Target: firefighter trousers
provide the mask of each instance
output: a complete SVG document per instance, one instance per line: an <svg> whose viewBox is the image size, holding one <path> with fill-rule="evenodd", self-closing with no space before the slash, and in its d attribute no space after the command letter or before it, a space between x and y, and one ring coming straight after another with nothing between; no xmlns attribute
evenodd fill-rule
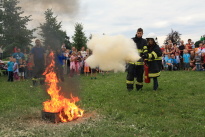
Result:
<svg viewBox="0 0 205 137"><path fill-rule="evenodd" d="M126 82L128 91L129 90L133 90L134 80L135 77L136 79L136 89L138 90L142 89L143 85L143 77L144 69L144 65L140 65L132 64L129 63L129 65L127 71L128 72L127 75L127 80Z"/></svg>

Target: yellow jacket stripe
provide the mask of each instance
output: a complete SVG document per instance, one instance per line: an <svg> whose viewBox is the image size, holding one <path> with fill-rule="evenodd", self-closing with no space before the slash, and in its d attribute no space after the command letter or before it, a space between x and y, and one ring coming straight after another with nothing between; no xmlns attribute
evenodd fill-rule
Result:
<svg viewBox="0 0 205 137"><path fill-rule="evenodd" d="M156 52L153 51L151 52L155 59L158 57L156 53Z"/></svg>
<svg viewBox="0 0 205 137"><path fill-rule="evenodd" d="M144 62L129 62L129 64L138 65L144 65Z"/></svg>

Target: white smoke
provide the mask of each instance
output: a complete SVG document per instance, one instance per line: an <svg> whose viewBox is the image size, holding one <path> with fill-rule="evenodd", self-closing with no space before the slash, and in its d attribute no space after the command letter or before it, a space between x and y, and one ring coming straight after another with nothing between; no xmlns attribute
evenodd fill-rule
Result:
<svg viewBox="0 0 205 137"><path fill-rule="evenodd" d="M87 44L88 48L91 49L92 53L93 53L86 61L91 68L99 67L102 70L107 71L114 70L114 72L120 72L118 71L124 72L125 70L125 68L126 62L133 61L131 62L136 62L140 57L137 51L136 45L133 41L133 40L129 38L129 39L124 36L120 35L116 36L112 36L102 35L101 36L97 35L98 36L93 36L93 37Z"/></svg>

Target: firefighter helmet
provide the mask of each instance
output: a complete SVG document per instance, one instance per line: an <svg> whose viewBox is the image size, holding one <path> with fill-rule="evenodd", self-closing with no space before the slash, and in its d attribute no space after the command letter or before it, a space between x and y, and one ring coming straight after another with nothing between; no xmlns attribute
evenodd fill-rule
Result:
<svg viewBox="0 0 205 137"><path fill-rule="evenodd" d="M149 39L153 39L156 44L158 44L158 41L156 36L155 33L150 33L148 34L146 39L148 40Z"/></svg>

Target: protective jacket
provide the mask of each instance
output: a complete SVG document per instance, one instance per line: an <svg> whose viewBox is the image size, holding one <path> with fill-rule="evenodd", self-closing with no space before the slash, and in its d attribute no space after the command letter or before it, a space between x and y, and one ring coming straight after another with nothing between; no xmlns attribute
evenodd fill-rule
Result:
<svg viewBox="0 0 205 137"><path fill-rule="evenodd" d="M148 50L147 59L146 58L149 69L149 75L147 75L151 78L158 77L160 76L160 73L162 65L162 52L158 45L151 45L153 46L148 46Z"/></svg>
<svg viewBox="0 0 205 137"><path fill-rule="evenodd" d="M134 77L136 77L136 86L137 90L141 89L143 86L143 81L144 65L143 67L144 63L143 58L141 58L136 62L130 62L128 63L128 67L127 72L128 70L127 78L127 82L126 80L127 85L127 89L130 90L134 89L133 88L134 81ZM133 39L133 40L136 44L136 46L138 50L139 55L142 57L143 57L144 53L147 53L148 52L147 47L147 41L141 37L142 38L138 38L137 36L131 39Z"/></svg>

